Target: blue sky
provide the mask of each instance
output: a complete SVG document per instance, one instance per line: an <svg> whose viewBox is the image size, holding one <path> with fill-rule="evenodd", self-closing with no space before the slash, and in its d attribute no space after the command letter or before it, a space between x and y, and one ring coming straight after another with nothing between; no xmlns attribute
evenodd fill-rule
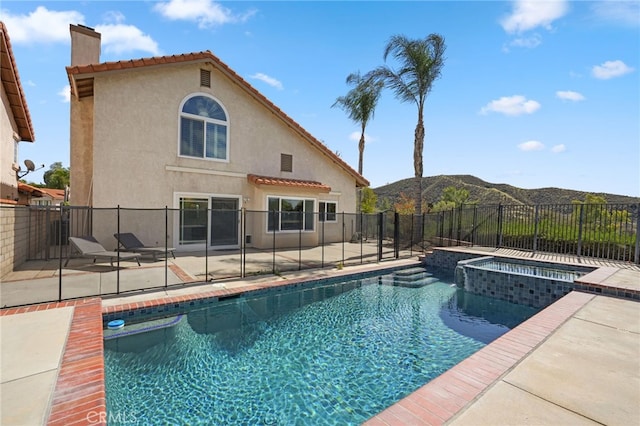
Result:
<svg viewBox="0 0 640 426"><path fill-rule="evenodd" d="M69 119L68 82L65 69L70 60L69 23L91 26L102 34L102 62L209 50L353 167L357 169L359 125L352 123L341 109L330 106L350 89L344 81L351 72L365 73L384 63L383 50L391 35L399 34L418 39L437 32L444 37L447 47L445 65L426 102L425 117L424 177L445 174L470 174L493 183L505 183L524 188L557 187L585 191L640 196L640 1L543 1L301 2L183 0L149 1L1 1L0 17L7 27L35 129L36 143L20 143L20 162L27 158L47 167L26 177L30 181L41 182L42 172L57 160L69 166ZM416 105L398 102L393 93L385 89L368 129L363 174L375 187L413 176L413 135L417 117Z"/></svg>

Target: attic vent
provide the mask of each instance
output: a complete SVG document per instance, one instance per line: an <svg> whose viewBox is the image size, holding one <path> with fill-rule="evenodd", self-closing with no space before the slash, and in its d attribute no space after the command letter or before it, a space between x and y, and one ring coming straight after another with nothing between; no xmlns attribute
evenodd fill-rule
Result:
<svg viewBox="0 0 640 426"><path fill-rule="evenodd" d="M281 154L281 171L287 172L291 172L293 171L292 160L293 162L292 155L288 154Z"/></svg>
<svg viewBox="0 0 640 426"><path fill-rule="evenodd" d="M204 87L211 87L211 72L208 70L201 69L200 72L200 85Z"/></svg>

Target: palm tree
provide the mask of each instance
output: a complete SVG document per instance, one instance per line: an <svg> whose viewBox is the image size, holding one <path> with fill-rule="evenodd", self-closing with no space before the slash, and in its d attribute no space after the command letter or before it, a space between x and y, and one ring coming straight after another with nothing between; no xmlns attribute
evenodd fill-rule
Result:
<svg viewBox="0 0 640 426"><path fill-rule="evenodd" d="M423 151L425 133L423 115L425 101L432 88L433 82L439 78L444 64L444 54L446 47L443 36L434 33L429 35L424 39L413 40L401 35L392 36L387 45L384 52L384 61L390 54L399 62L399 69L395 70L385 65L379 67L370 73L367 77L376 81L383 81L387 87L393 90L397 98L402 102L414 102L418 108L418 120L414 134L415 209L415 214L421 215L422 211L421 203L422 197Z"/></svg>
<svg viewBox="0 0 640 426"><path fill-rule="evenodd" d="M385 82L376 80L363 78L358 71L349 75L346 80L347 84L355 86L344 96L338 97L332 107L337 106L341 107L347 114L352 121L361 125L361 134L359 142L359 150L358 173L363 175L363 156L365 145L365 129L370 119L373 119L376 106Z"/></svg>

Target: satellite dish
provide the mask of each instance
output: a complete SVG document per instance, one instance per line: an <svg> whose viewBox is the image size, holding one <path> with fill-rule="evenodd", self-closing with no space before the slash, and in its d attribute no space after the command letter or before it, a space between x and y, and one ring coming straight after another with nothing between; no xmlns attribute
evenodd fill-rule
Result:
<svg viewBox="0 0 640 426"><path fill-rule="evenodd" d="M28 171L34 171L35 169L35 165L31 160L27 159L23 161Z"/></svg>

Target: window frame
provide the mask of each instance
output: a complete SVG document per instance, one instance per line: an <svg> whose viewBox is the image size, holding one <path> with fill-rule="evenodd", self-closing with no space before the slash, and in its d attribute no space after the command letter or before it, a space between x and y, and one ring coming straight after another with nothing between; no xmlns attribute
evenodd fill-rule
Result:
<svg viewBox="0 0 640 426"><path fill-rule="evenodd" d="M184 158L219 162L230 163L230 147L231 121L228 112L223 103L215 97L208 93L202 92L193 92L188 95L181 101L178 112L177 156L180 158ZM202 145L203 156L194 156L182 154L182 134L183 118L203 123L203 147ZM217 103L224 113L227 121L219 120L183 112L184 105L191 99L199 96L205 97ZM207 137L207 124L218 126L224 126L226 130L225 134L226 140L225 144L226 156L225 158L208 157L206 141Z"/></svg>
<svg viewBox="0 0 640 426"><path fill-rule="evenodd" d="M326 223L338 223L338 209L336 201L324 200L318 200L318 221ZM335 207L333 212L327 212L327 205L331 204ZM330 215L332 215L334 219L329 219Z"/></svg>
<svg viewBox="0 0 640 426"><path fill-rule="evenodd" d="M266 195L266 209L267 213L266 224L266 233L296 233L300 232L305 233L311 233L316 232L315 217L315 213L316 199L297 196L281 195ZM298 228L294 229L282 229L283 219L283 214L290 214L294 212L282 211L282 200L301 201L303 209L302 212L302 229ZM271 212L275 210L270 210L271 201L276 199L278 200L278 208L277 223L277 229L271 229ZM306 209L309 202L311 203L311 210Z"/></svg>

